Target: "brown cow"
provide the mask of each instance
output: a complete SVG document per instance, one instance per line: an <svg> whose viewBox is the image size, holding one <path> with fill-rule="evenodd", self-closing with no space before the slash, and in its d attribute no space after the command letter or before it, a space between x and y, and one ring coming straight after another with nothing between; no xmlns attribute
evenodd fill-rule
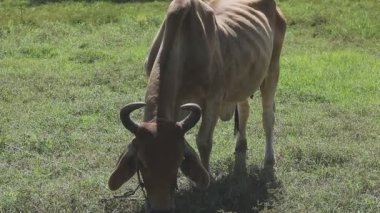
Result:
<svg viewBox="0 0 380 213"><path fill-rule="evenodd" d="M196 0L173 0L169 7L166 17L153 43L146 61L145 66L149 79L145 100L146 103L136 103L126 106L121 112L122 122L136 137L120 158L116 169L110 178L109 185L112 190L117 189L138 171L140 171L147 191L147 212L171 212L174 208L174 192L178 168L201 188L207 187L209 183L208 173L213 134L218 119L229 120L233 115L234 109L237 104L239 127L236 144L236 152L244 152L247 148L245 130L249 112L248 97L257 90L261 90L263 113L263 124L266 136L265 164L273 165L275 160L273 148L274 102L275 91L279 76L279 60L286 27L285 19L273 0L215 0L207 2ZM196 103L202 107L202 120L197 138L197 145L200 155L201 163L195 152L185 141L184 134L200 119L200 109L195 104L185 105L181 107L191 111L190 115L182 121L178 122L181 106L185 103ZM128 117L132 111L145 105L144 120L140 125L136 124Z"/></svg>

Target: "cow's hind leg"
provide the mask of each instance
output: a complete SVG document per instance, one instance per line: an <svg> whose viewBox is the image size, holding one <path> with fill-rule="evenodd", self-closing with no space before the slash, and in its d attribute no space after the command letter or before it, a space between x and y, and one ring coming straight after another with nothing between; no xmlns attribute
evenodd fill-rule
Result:
<svg viewBox="0 0 380 213"><path fill-rule="evenodd" d="M274 165L275 162L273 144L273 133L275 117L274 113L275 111L275 101L274 103L275 93L279 77L279 49L276 49L273 54L271 63L269 67L268 74L260 87L262 99L263 116L262 114L263 122L263 126L265 133L266 138L265 157L265 165Z"/></svg>
<svg viewBox="0 0 380 213"><path fill-rule="evenodd" d="M265 133L266 138L265 157L265 164L268 165L274 165L275 162L273 144L273 132L275 116L274 115L275 108L274 97L275 83L273 82L269 82L269 78L268 80L265 80L265 82L261 87L262 100L263 114L262 116L263 120L263 126Z"/></svg>
<svg viewBox="0 0 380 213"><path fill-rule="evenodd" d="M235 152L238 153L242 153L246 151L247 149L246 131L246 127L249 115L249 106L248 99L244 101L237 104L237 115L234 115L239 119L235 120L237 127L236 136L236 141Z"/></svg>
<svg viewBox="0 0 380 213"><path fill-rule="evenodd" d="M275 162L273 146L273 130L275 117L274 115L275 109L275 105L274 98L277 85L279 77L279 64L281 51L285 33L286 29L286 23L280 11L276 11L276 24L274 28L274 43L271 61L269 66L268 73L265 79L260 88L262 97L263 117L263 125L265 132L266 137L265 160L265 165L274 165Z"/></svg>
<svg viewBox="0 0 380 213"><path fill-rule="evenodd" d="M203 165L207 171L210 171L209 164L210 160L210 156L212 148L213 138L213 134L218 118L218 104L210 103L204 105L207 105L202 107L202 120L199 131L197 137L197 145L200 155L201 160Z"/></svg>

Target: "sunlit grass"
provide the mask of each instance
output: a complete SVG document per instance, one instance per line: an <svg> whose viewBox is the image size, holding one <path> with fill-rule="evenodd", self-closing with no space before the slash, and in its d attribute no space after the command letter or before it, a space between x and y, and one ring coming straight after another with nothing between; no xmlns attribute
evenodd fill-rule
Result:
<svg viewBox="0 0 380 213"><path fill-rule="evenodd" d="M151 41L160 25L168 3L162 2L116 4L103 1L94 3L72 2L32 5L27 1L7 1L0 1L0 212L47 211L101 212L105 207L99 200L113 195L105 185L118 156L132 136L123 128L118 119L118 111L126 103L143 100L146 84L143 62ZM358 1L303 1L284 0L279 2L289 23L281 64L281 74L277 97L277 116L275 129L277 168L276 175L279 183L270 196L256 195L261 204L253 204L256 209L280 212L378 212L380 200L380 163L377 159L380 152L380 116L380 34L378 5L375 0ZM248 128L249 148L247 163L252 169L251 177L256 177L254 183L262 184L259 173L263 159L264 139L261 121L260 95L256 94L252 101L251 114ZM214 175L224 175L229 171L233 157L234 142L232 122L219 123L215 132L212 167ZM194 145L196 131L192 130L186 137ZM183 201L183 209L196 210L202 207L196 205L188 209ZM258 186L251 193L261 193L264 186ZM221 202L223 194L209 199ZM225 196L237 195L229 191Z"/></svg>

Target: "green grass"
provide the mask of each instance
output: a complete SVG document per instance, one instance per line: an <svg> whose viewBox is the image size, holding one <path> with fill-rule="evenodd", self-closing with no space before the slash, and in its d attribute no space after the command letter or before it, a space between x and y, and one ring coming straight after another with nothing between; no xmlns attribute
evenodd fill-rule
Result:
<svg viewBox="0 0 380 213"><path fill-rule="evenodd" d="M132 137L122 126L118 119L118 111L126 103L143 100L146 84L143 62L151 41L160 25L168 3L162 2L117 4L106 2L83 3L79 2L49 3L36 6L24 1L2 0L0 4L0 212L55 212L60 211L91 212L114 211L126 206L132 211L132 201L120 200L99 201L114 195L107 189L107 181L119 154ZM229 174L233 171L233 122L219 123L216 130L212 162L213 173L218 178L206 194L187 189L179 192L179 207L192 212L202 211L247 212L238 206L273 212L380 212L380 118L380 12L380 6L376 0L351 1L337 0L327 1L283 0L278 2L289 22L281 64L282 68L277 97L277 116L275 129L277 166L274 179L268 179L261 165L264 151L264 136L261 123L259 94L252 100L251 115L248 128L249 150L247 158L248 176L242 183ZM194 129L187 137L193 145L196 132ZM135 187L134 181L122 189ZM187 182L180 179L180 185L187 186Z"/></svg>

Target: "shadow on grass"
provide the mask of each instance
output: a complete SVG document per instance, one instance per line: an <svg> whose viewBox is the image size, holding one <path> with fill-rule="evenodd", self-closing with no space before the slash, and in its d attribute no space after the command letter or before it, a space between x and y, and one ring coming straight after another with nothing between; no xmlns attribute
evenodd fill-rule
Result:
<svg viewBox="0 0 380 213"><path fill-rule="evenodd" d="M270 166L263 167L253 166L247 168L245 160L247 155L243 154L235 155L235 164L232 159L226 163L229 168L225 171L218 170L214 176L214 179L207 190L201 191L194 188L185 183L182 183L182 177L179 181L180 188L177 192L176 197L176 202L177 212L184 213L201 213L224 212L231 212L244 213L257 212L264 209L271 209L279 199L282 186L281 181L276 178L274 168ZM143 204L143 200L127 199L113 199L103 202L105 212L144 212Z"/></svg>

